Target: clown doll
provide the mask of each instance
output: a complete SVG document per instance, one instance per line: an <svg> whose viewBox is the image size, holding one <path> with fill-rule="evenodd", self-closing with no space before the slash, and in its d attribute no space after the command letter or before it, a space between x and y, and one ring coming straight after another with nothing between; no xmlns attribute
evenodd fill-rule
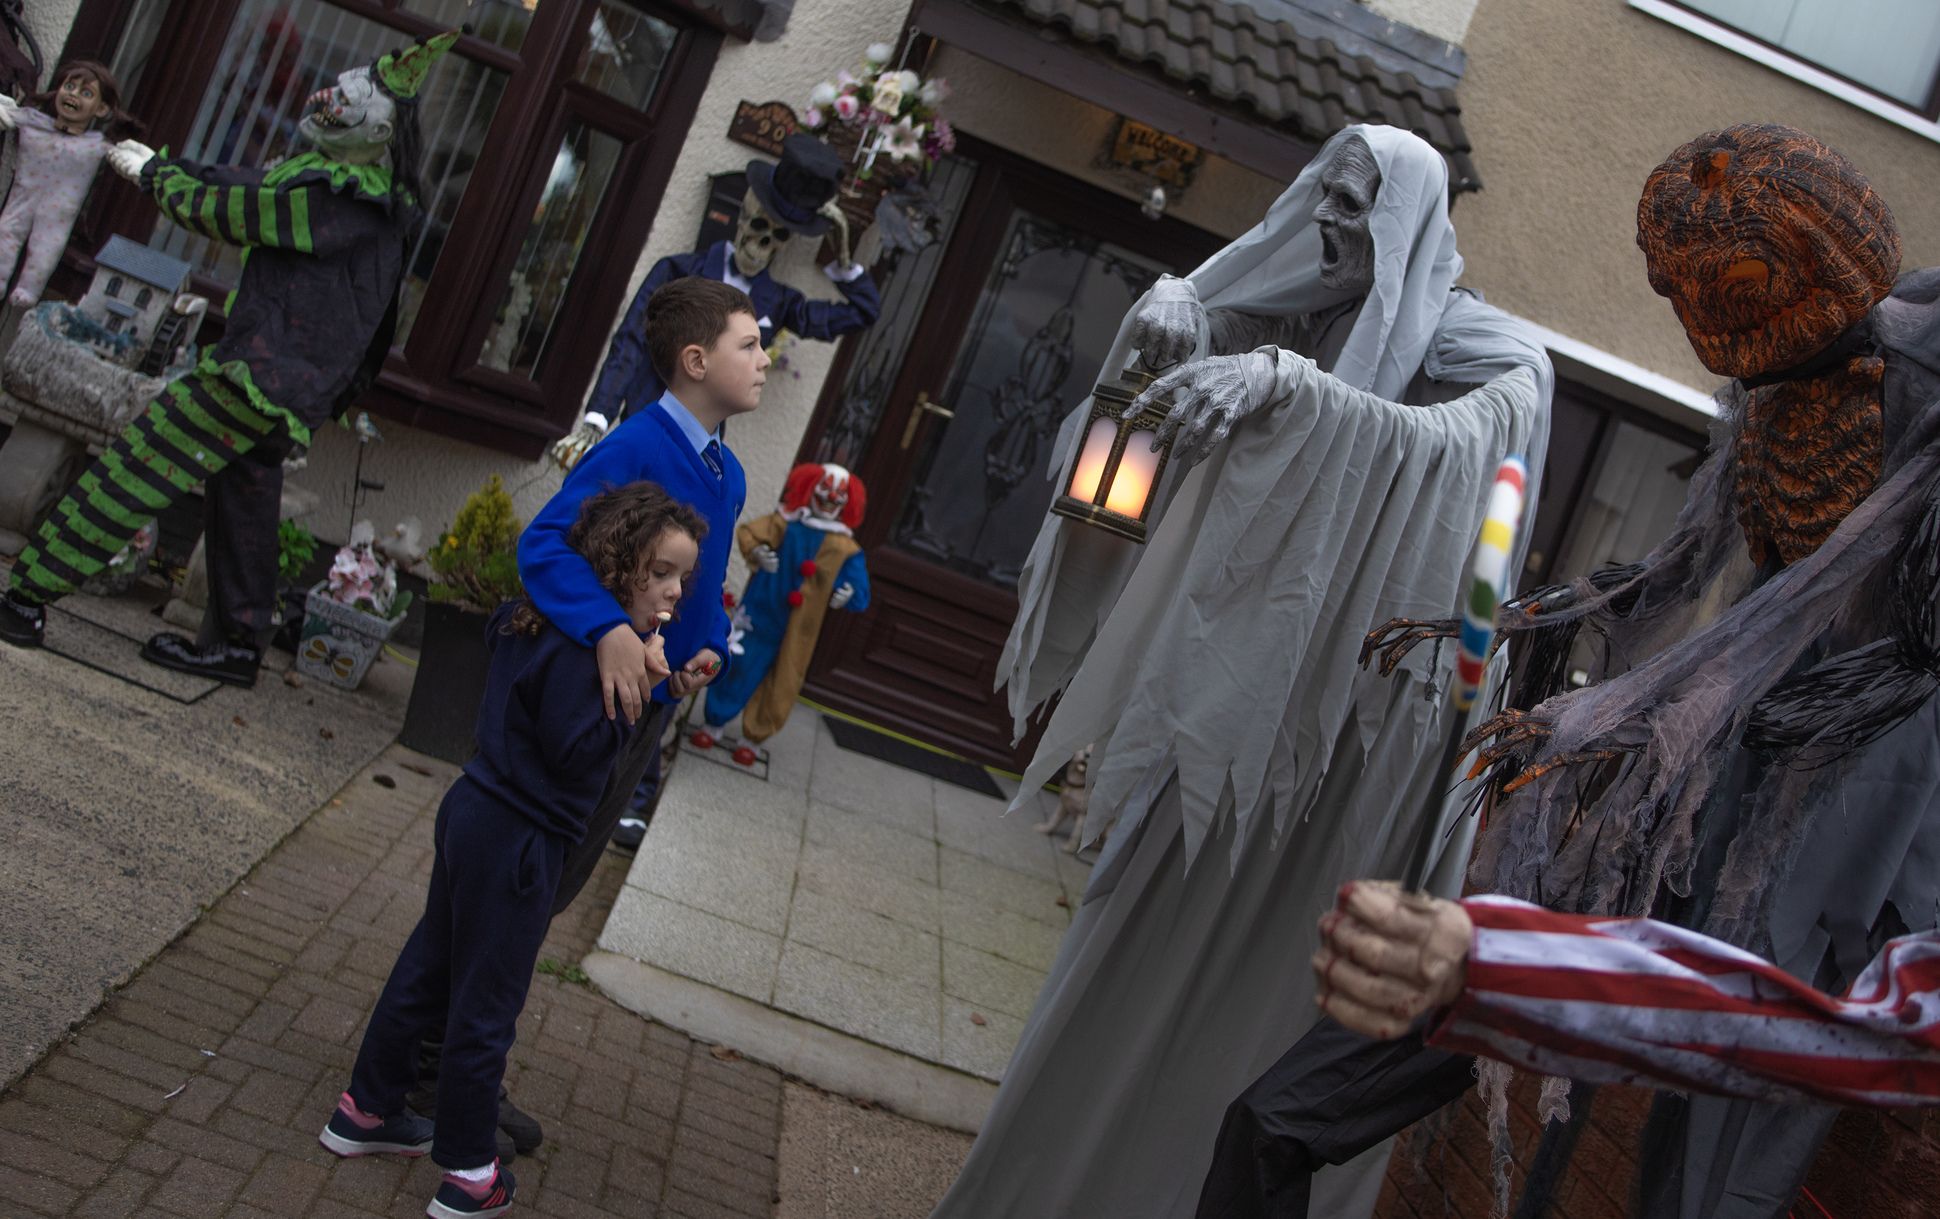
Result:
<svg viewBox="0 0 1940 1219"><path fill-rule="evenodd" d="M707 689L702 728L690 739L702 749L712 748L722 736L721 729L739 712L743 737L757 743L777 733L785 723L802 686L826 613L831 610L865 611L870 601L865 558L852 533L865 516L866 492L863 483L838 465L807 463L790 471L779 511L737 528L737 542L753 573L735 615L741 652L724 676ZM752 748L736 743L735 761L747 766L756 760Z"/></svg>
<svg viewBox="0 0 1940 1219"><path fill-rule="evenodd" d="M200 638L158 633L141 650L149 662L240 686L253 686L276 614L277 527L283 459L369 387L391 346L409 239L421 218L416 187L419 135L416 96L431 66L460 36L455 30L349 70L311 98L298 132L313 147L269 169L203 165L124 140L105 154L109 167L141 188L173 224L242 247L247 257L221 342L154 400L63 497L12 571L10 588L0 603L0 640L29 648L42 643L46 607L95 575L145 523L200 484L205 488L205 535L212 595Z"/></svg>
<svg viewBox="0 0 1940 1219"><path fill-rule="evenodd" d="M0 265L10 277L19 262L19 277L7 301L18 309L37 303L66 245L68 236L101 162L114 146L109 139L138 133L140 125L120 107L120 87L107 67L89 60L75 60L62 65L55 75L55 86L22 104L0 93L0 127L17 133L17 168L6 206L0 213Z"/></svg>

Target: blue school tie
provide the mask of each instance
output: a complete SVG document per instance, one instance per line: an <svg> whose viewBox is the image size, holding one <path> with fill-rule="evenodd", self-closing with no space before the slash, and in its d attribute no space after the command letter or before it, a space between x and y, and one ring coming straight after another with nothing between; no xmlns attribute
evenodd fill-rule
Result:
<svg viewBox="0 0 1940 1219"><path fill-rule="evenodd" d="M721 459L721 449L717 440L711 439L702 452L703 459L718 480L723 477L724 468Z"/></svg>

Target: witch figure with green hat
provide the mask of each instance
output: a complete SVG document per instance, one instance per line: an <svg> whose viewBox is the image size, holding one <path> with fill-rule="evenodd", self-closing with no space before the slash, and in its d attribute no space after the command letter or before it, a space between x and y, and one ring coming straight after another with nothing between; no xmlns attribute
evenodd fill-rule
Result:
<svg viewBox="0 0 1940 1219"><path fill-rule="evenodd" d="M106 155L110 167L148 193L172 224L245 249L241 281L228 303L226 332L191 373L168 385L69 490L20 557L0 607L0 639L25 648L41 644L47 606L99 572L148 521L202 483L211 600L198 639L163 632L149 639L141 655L154 663L245 687L253 684L275 615L278 511L284 458L369 388L392 343L408 242L419 220L417 93L431 67L460 37L451 30L344 73L309 99L299 132L312 148L269 169L203 165L125 140Z"/></svg>

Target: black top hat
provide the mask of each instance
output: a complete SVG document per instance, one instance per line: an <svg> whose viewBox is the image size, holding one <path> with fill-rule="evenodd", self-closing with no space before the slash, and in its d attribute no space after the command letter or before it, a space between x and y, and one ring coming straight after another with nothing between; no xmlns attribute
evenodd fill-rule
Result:
<svg viewBox="0 0 1940 1219"><path fill-rule="evenodd" d="M844 166L840 155L820 139L801 132L786 137L778 165L761 160L750 161L746 170L749 186L765 211L793 231L806 236L821 235L831 226L828 218L819 214L819 209L836 196Z"/></svg>

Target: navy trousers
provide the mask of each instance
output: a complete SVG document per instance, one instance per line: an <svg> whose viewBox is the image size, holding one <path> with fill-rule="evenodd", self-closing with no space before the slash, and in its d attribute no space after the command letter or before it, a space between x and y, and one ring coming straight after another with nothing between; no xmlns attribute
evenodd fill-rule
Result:
<svg viewBox="0 0 1940 1219"><path fill-rule="evenodd" d="M499 1089L550 914L568 842L486 795L462 774L442 801L435 823L436 854L425 913L406 943L373 1012L352 1073L349 1094L361 1110L387 1118L399 1112L418 1077L418 1040L442 1032L443 1047L438 1084L432 1159L450 1170L489 1166L495 1160Z"/></svg>

